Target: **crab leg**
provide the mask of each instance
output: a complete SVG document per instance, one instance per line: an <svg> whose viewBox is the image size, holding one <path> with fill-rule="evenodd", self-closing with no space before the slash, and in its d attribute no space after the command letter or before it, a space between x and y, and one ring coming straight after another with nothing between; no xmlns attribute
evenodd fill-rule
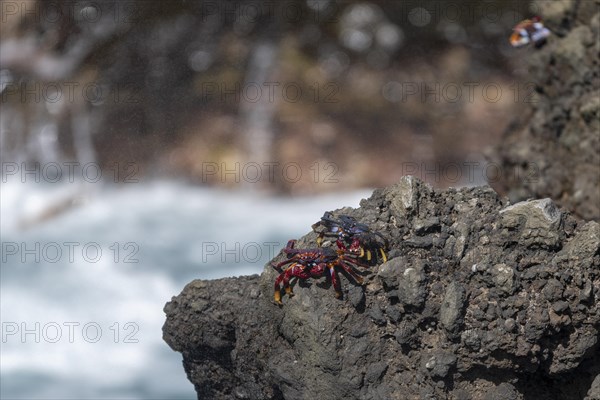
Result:
<svg viewBox="0 0 600 400"><path fill-rule="evenodd" d="M316 240L317 246L320 247L321 247L323 241L325 236L325 233L323 232L321 232L318 236Z"/></svg>
<svg viewBox="0 0 600 400"><path fill-rule="evenodd" d="M380 252L384 263L387 262L387 257L384 250L381 248L379 248L379 250Z"/></svg>
<svg viewBox="0 0 600 400"><path fill-rule="evenodd" d="M291 270L292 267L289 267L289 268L282 272L280 274L276 279L274 285L274 300L276 303L281 305L281 283L283 280L284 286L288 285L289 287L289 277Z"/></svg>
<svg viewBox="0 0 600 400"><path fill-rule="evenodd" d="M290 281L292 277L296 277L302 279L306 279L311 276L310 272L306 272L305 266L297 262L291 265L276 278L274 286L274 300L276 303L281 305L281 285L283 282L283 287L287 295L291 297L294 295Z"/></svg>
<svg viewBox="0 0 600 400"><path fill-rule="evenodd" d="M284 279L285 288L286 292L291 298L294 294L291 285L288 283L292 276L301 279L307 279L311 276L310 272L306 271L306 267L300 263L296 263L289 269L291 270L290 274L290 278L288 278L287 283Z"/></svg>
<svg viewBox="0 0 600 400"><path fill-rule="evenodd" d="M328 264L328 265L332 282L335 292L335 297L340 299L341 295L341 287L337 277L337 274L335 270L335 264L333 263Z"/></svg>
<svg viewBox="0 0 600 400"><path fill-rule="evenodd" d="M291 294L291 287L289 283L290 279L294 275L294 271L297 264L292 264L276 278L274 286L274 300L277 304L281 304L281 283L283 283L283 286L287 294Z"/></svg>
<svg viewBox="0 0 600 400"><path fill-rule="evenodd" d="M340 256L339 262L338 262L341 267L350 275L351 275L354 280L358 283L362 285L363 283L363 278L356 274L356 273L353 269L351 263L346 261L342 258Z"/></svg>

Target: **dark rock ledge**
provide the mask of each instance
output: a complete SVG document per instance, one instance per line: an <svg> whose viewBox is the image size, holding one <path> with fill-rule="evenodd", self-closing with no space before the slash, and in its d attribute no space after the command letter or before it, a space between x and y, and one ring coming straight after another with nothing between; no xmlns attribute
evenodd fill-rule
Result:
<svg viewBox="0 0 600 400"><path fill-rule="evenodd" d="M345 298L337 300L327 278L296 283L294 298L284 297L282 308L273 303L273 283L277 273L267 265L262 275L206 281L194 280L165 306L164 340L175 350L182 353L184 368L200 399L561 399L600 399L600 228L597 222L579 222L546 199L509 205L488 187L435 191L415 178L405 177L396 185L376 191L356 209L340 209L390 237L389 262L364 271L366 286L358 286L340 273ZM298 241L300 247L315 247L315 234L311 232ZM316 221L306 221L307 230Z"/></svg>

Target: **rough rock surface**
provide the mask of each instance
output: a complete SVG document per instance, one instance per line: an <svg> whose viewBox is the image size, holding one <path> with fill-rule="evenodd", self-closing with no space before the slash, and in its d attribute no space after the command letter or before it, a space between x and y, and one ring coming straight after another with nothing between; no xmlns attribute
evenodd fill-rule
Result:
<svg viewBox="0 0 600 400"><path fill-rule="evenodd" d="M528 83L522 91L519 101L524 103L525 112L508 128L493 160L501 166L502 173L492 186L501 193L506 193L513 202L534 198L549 197L578 217L588 220L600 220L600 6L599 0L568 0L552 1L542 0L535 3L546 24L554 33L541 49L523 48L523 62L529 66Z"/></svg>
<svg viewBox="0 0 600 400"><path fill-rule="evenodd" d="M165 306L164 340L175 350L182 353L184 368L200 399L451 399L598 399L600 387L600 225L595 222L580 222L545 199L510 205L488 187L435 191L415 178L405 177L397 185L377 190L356 209L346 208L333 212L351 215L390 238L389 262L360 271L365 276L365 286L359 286L340 273L344 297L336 300L328 277L295 282L294 297L283 296L283 307L273 303L273 284L277 273L268 265L261 275L191 283ZM316 236L312 231L298 241L298 247L314 247Z"/></svg>

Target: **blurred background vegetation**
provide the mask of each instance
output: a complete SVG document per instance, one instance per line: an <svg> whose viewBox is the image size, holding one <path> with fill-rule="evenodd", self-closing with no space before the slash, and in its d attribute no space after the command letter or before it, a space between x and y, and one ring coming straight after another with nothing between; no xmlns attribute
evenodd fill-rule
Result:
<svg viewBox="0 0 600 400"><path fill-rule="evenodd" d="M263 177L254 185L281 193L309 193L386 185L397 181L402 174L413 173L437 186L481 184L486 149L497 143L509 123L531 97L522 58L530 49L511 49L507 40L515 23L536 13L530 2L518 0L468 1L336 1L332 0L172 1L1 1L0 88L2 97L0 127L3 162L98 162L104 169L119 168L121 181L133 165L137 176L182 178L199 184L236 186L255 181L257 164ZM290 180L279 170L292 162L303 174Z"/></svg>

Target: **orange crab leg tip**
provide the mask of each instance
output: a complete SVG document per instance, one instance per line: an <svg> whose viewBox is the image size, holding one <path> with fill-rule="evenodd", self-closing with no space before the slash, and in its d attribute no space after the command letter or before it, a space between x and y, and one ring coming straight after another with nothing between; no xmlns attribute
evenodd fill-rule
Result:
<svg viewBox="0 0 600 400"><path fill-rule="evenodd" d="M286 295L287 293L289 296L293 296L294 294L292 290L292 288L293 287L289 286L285 288Z"/></svg>
<svg viewBox="0 0 600 400"><path fill-rule="evenodd" d="M281 299L281 295L279 291L276 291L274 294L274 299L275 303L279 304L280 305L282 304Z"/></svg>
<svg viewBox="0 0 600 400"><path fill-rule="evenodd" d="M371 250L367 250L366 252L367 256L367 260L370 261L371 261L372 257L372 255L370 251Z"/></svg>
<svg viewBox="0 0 600 400"><path fill-rule="evenodd" d="M335 293L335 298L337 299L341 298L342 294L341 292L337 291Z"/></svg>
<svg viewBox="0 0 600 400"><path fill-rule="evenodd" d="M364 249L361 247L360 250L360 256L361 258L364 257L365 253Z"/></svg>

